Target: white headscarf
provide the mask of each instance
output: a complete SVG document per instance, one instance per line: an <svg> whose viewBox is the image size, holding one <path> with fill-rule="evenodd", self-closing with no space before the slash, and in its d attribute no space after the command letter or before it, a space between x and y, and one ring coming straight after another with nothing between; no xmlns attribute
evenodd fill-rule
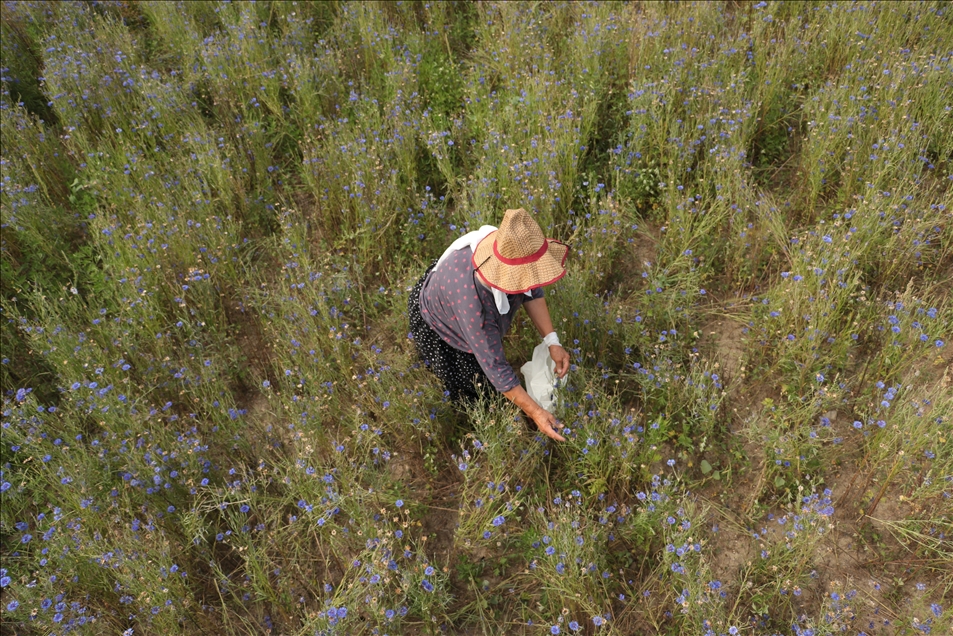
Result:
<svg viewBox="0 0 953 636"><path fill-rule="evenodd" d="M490 233L497 230L495 226L485 225L478 230L473 231L462 236L455 240L445 251L438 260L435 269L453 252L468 247L474 252L478 244ZM510 308L507 296L504 292L498 289L490 287L496 306L501 315L508 313ZM525 295L531 297L532 295L531 291L526 291Z"/></svg>

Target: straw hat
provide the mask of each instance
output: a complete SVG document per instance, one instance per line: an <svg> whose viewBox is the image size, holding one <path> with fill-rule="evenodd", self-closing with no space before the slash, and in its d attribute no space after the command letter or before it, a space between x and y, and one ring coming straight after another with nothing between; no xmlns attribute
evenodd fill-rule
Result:
<svg viewBox="0 0 953 636"><path fill-rule="evenodd" d="M525 209L507 210L498 230L490 233L479 243L473 253L473 264L483 281L492 287L509 294L523 293L535 288L551 284L563 277L566 272L564 265L570 246L552 239L546 239L538 224Z"/></svg>

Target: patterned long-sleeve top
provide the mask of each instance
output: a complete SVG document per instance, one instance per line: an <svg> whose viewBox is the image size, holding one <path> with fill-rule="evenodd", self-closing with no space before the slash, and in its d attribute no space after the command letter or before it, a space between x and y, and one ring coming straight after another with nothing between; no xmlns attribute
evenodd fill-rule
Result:
<svg viewBox="0 0 953 636"><path fill-rule="evenodd" d="M523 294L506 294L511 309L505 314L500 314L491 291L478 280L472 262L472 249L465 247L454 252L432 271L425 281L420 293L420 309L424 321L449 344L457 349L474 355L494 388L501 392L509 391L521 383L504 356L502 338L508 331L516 313L525 301L545 297L542 287L532 290L532 298Z"/></svg>

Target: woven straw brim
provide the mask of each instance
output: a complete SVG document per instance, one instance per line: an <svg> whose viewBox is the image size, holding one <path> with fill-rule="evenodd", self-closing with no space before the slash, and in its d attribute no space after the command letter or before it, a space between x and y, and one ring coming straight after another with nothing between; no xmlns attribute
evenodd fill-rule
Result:
<svg viewBox="0 0 953 636"><path fill-rule="evenodd" d="M566 274L565 263L569 249L568 245L549 239L547 251L535 262L516 265L506 265L494 255L493 246L498 230L487 235L478 245L473 254L473 264L483 281L492 287L509 294L523 293L539 287L554 283Z"/></svg>

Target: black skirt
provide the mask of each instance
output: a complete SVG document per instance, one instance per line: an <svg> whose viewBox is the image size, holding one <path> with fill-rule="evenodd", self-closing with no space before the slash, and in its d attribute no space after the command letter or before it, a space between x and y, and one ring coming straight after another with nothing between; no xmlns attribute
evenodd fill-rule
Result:
<svg viewBox="0 0 953 636"><path fill-rule="evenodd" d="M492 386L474 354L460 351L449 344L424 321L421 314L419 300L420 292L427 277L437 264L436 258L415 285L408 298L408 314L410 330L421 360L443 383L445 394L452 402L459 403L467 402L492 394Z"/></svg>

